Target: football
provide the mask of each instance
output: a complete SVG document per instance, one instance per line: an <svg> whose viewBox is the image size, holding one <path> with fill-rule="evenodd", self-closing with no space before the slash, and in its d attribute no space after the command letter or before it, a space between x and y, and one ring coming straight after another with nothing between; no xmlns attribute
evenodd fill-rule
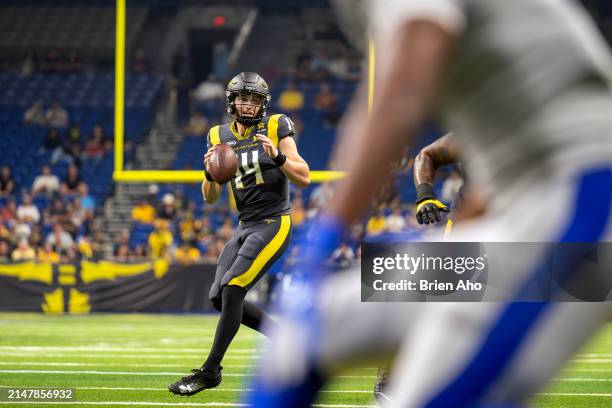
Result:
<svg viewBox="0 0 612 408"><path fill-rule="evenodd" d="M235 152L233 148L226 144L218 144L210 158L209 167L209 172L212 178L219 184L224 184L231 180L235 176L238 165L238 160Z"/></svg>

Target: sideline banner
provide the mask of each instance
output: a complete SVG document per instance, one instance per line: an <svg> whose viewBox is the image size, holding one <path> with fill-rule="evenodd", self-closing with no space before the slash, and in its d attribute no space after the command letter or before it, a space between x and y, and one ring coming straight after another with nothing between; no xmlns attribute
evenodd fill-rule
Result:
<svg viewBox="0 0 612 408"><path fill-rule="evenodd" d="M116 263L104 261L96 262L84 261L74 264L58 264L31 262L24 262L0 264L0 311L42 311L46 313L132 312L205 312L214 310L208 299L208 292L214 278L215 264L201 264L182 266L177 264L170 265L164 260L139 263Z"/></svg>

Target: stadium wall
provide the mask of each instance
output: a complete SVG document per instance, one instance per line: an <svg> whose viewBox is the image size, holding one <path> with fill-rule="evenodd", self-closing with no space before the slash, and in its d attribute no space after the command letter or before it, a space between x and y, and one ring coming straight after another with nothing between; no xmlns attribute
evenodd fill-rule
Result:
<svg viewBox="0 0 612 408"><path fill-rule="evenodd" d="M184 266L177 264L169 264L164 259L152 262L134 263L91 262L87 261L71 264L58 264L31 262L0 264L0 311L23 311L59 314L67 313L74 314L97 312L211 312L213 308L208 298L208 292L213 281L215 270L215 264L200 264Z"/></svg>

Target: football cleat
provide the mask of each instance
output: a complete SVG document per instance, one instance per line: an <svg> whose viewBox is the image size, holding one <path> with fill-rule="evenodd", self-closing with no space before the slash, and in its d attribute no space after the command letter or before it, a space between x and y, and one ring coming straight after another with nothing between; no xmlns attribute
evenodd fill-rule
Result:
<svg viewBox="0 0 612 408"><path fill-rule="evenodd" d="M389 370L388 366L383 366L378 369L377 376L373 391L376 399L379 404L387 403L392 401L386 393L387 382Z"/></svg>
<svg viewBox="0 0 612 408"><path fill-rule="evenodd" d="M182 378L174 383L168 385L169 391L176 395L189 396L193 395L203 390L217 387L221 383L222 379L221 371L222 367L220 366L218 371L214 372L200 368L191 370L192 374Z"/></svg>

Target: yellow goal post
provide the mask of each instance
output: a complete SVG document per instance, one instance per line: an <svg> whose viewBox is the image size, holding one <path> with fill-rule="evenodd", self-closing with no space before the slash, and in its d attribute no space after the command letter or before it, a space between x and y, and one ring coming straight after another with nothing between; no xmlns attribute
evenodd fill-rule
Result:
<svg viewBox="0 0 612 408"><path fill-rule="evenodd" d="M127 170L123 168L124 160L125 81L126 12L126 0L116 0L116 26L115 59L114 143L114 167L113 178L115 182L123 183L127 182L138 183L200 183L204 178L203 170ZM373 97L374 61L374 47L371 40L369 44L368 85L368 104L371 108ZM338 179L344 176L344 172L321 170L319 171L311 171L311 182L324 182Z"/></svg>

